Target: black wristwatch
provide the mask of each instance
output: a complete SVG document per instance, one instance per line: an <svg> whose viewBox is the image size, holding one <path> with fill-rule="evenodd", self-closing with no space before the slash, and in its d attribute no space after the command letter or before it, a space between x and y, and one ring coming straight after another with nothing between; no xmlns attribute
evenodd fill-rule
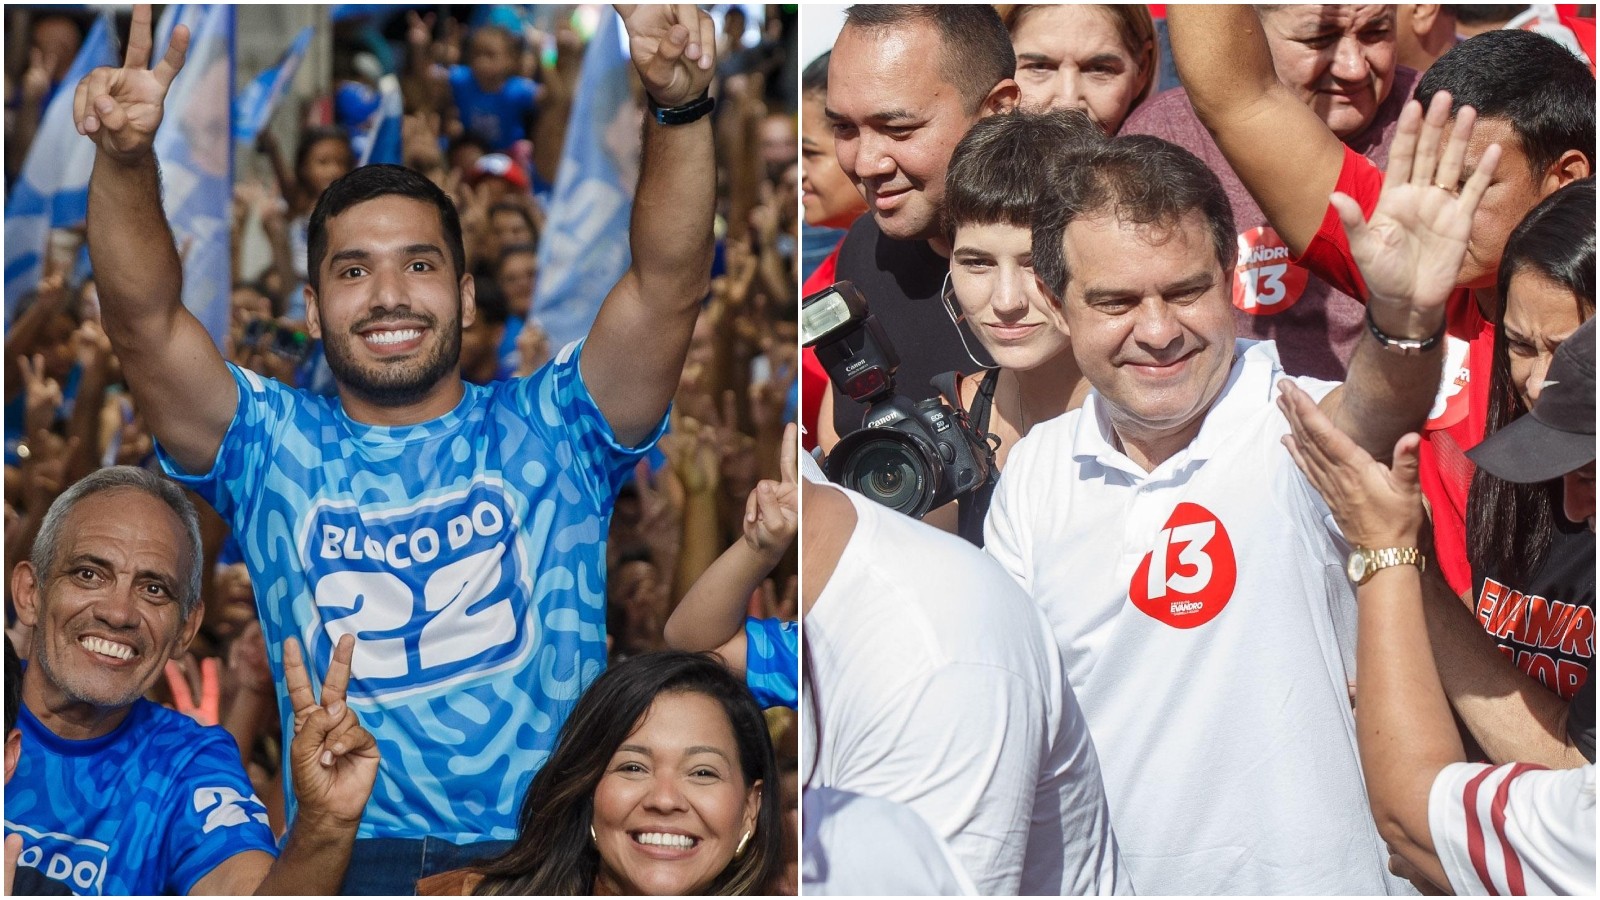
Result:
<svg viewBox="0 0 1600 900"><path fill-rule="evenodd" d="M680 125L695 122L713 110L715 106L715 100L709 96L709 89L697 99L683 105L665 108L658 106L653 98L646 94L649 107L656 121L662 125Z"/></svg>

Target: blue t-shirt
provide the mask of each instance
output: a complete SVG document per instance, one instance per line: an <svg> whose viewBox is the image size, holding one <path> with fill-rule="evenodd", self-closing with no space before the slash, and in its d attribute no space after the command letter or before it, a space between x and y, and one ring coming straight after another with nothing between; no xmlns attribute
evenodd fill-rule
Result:
<svg viewBox="0 0 1600 900"><path fill-rule="evenodd" d="M232 526L250 572L277 688L286 747L293 729L284 685L281 647L293 635L308 649L313 677L321 678L339 636L354 632L357 641L347 701L376 740L383 762L358 834L362 837L438 837L458 843L515 838L517 810L533 774L544 764L570 708L605 665L605 539L616 492L661 429L639 448L622 448L581 381L578 342L531 376L482 386L468 384L457 408L436 420L405 427L368 426L349 419L336 398L313 396L230 365L241 400L210 474L186 478L163 452L165 470L209 501Z"/></svg>
<svg viewBox="0 0 1600 900"><path fill-rule="evenodd" d="M745 625L746 637L746 680L749 688L763 709L778 706L797 708L799 669L798 660L798 624L792 621L748 617Z"/></svg>
<svg viewBox="0 0 1600 900"><path fill-rule="evenodd" d="M458 64L450 68L449 81L459 118L464 128L487 141L493 151L504 152L515 142L526 138L525 119L535 108L539 93L539 86L526 76L510 76L498 92L486 92L478 84L468 66Z"/></svg>
<svg viewBox="0 0 1600 900"><path fill-rule="evenodd" d="M19 715L24 747L15 775L5 788L5 833L23 835L24 847L19 862L83 895L183 895L222 862L239 853L254 850L277 854L265 807L254 794L233 739L222 727L200 725L185 715L140 698L115 730L103 737L80 741L62 739L39 722L24 706Z"/></svg>

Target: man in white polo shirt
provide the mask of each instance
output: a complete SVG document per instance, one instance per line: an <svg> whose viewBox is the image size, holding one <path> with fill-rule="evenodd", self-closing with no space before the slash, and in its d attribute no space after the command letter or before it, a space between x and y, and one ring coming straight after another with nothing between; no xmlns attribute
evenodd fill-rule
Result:
<svg viewBox="0 0 1600 900"><path fill-rule="evenodd" d="M1215 176L1190 153L1156 138L1135 135L1094 144L1058 164L1032 223L1035 271L1062 303L1076 359L1094 389L1083 408L1037 427L1013 449L986 525L986 547L1046 611L1100 755L1106 792L1124 860L1139 892L1162 894L1382 894L1407 890L1386 871L1387 853L1368 814L1346 682L1354 680L1354 597L1343 570L1346 549L1323 503L1279 443L1288 426L1273 402L1282 370L1273 343L1235 340L1228 293L1237 240L1228 201ZM1500 154L1493 149L1457 195L1471 114L1441 152L1447 98L1426 115L1413 103L1402 116L1383 197L1369 225L1347 198L1337 201L1370 291L1368 328L1342 385L1302 378L1295 381L1369 453L1386 459L1400 435L1423 424L1439 377L1446 301L1465 249L1472 216Z"/></svg>

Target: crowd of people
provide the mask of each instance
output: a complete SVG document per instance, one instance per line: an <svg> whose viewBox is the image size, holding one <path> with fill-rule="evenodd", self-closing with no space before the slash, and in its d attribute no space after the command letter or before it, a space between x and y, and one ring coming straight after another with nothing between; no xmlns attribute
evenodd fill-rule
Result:
<svg viewBox="0 0 1600 900"><path fill-rule="evenodd" d="M552 201L591 36L581 13L533 24L525 7L378 8L333 19L328 93L291 105L299 134L290 153L267 133L244 153L233 201L233 287L226 334L210 334L178 301L185 252L168 229L152 140L190 37L183 25L154 47L148 6L121 20L126 56L75 85L64 81L88 25L71 11L7 9L32 44L7 79L8 188L53 97L70 105L79 139L96 147L85 225L52 232L49 260L6 329L7 888L22 893L377 893L644 893L793 893L797 879L797 655L796 302L798 173L791 9L706 9L617 6L631 54L634 197L627 273L595 290L596 321L582 342L555 347L533 306ZM380 136L364 130L393 76L405 101L399 165L357 165ZM259 228L269 252L255 271L248 236Z"/></svg>
<svg viewBox="0 0 1600 900"><path fill-rule="evenodd" d="M804 285L804 419L824 462L803 487L805 835L801 877L805 893L1594 893L1594 19L1548 8L1441 6L1166 6L1155 21L1144 6L857 5L803 80L802 193L808 226L840 228ZM881 387L892 376L893 390L973 441L984 476L943 502L969 462L916 450L935 430L896 416ZM917 489L940 500L917 522L896 512ZM888 832L869 857L855 843Z"/></svg>

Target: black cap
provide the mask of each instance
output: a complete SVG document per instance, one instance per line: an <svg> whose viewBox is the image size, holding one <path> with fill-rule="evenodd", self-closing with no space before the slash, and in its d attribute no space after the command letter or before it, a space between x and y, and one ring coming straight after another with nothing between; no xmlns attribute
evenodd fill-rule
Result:
<svg viewBox="0 0 1600 900"><path fill-rule="evenodd" d="M1596 460L1596 440L1595 319L1588 320L1558 347L1533 410L1489 437L1467 453L1470 459L1494 476L1515 483L1535 483L1558 478Z"/></svg>

